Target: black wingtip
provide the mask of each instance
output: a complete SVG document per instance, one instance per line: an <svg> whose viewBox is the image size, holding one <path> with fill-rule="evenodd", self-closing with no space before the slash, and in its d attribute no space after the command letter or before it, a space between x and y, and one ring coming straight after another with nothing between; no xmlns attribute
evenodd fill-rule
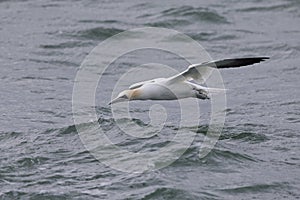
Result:
<svg viewBox="0 0 300 200"><path fill-rule="evenodd" d="M245 57L243 58L235 58L238 60L245 60L260 61L264 61L271 58L269 57Z"/></svg>
<svg viewBox="0 0 300 200"><path fill-rule="evenodd" d="M270 58L271 57L251 57L253 58L248 58L248 59L253 61L253 64L258 63L259 63L266 60Z"/></svg>
<svg viewBox="0 0 300 200"><path fill-rule="evenodd" d="M269 57L256 57L258 59L261 61L264 61L271 58ZM254 57L254 58L255 58L255 57Z"/></svg>
<svg viewBox="0 0 300 200"><path fill-rule="evenodd" d="M250 65L252 65L256 63L259 63L268 59L270 58L268 57L243 57L245 58L240 58L226 59L214 62L215 63L211 63L214 65L218 68L232 68L245 66Z"/></svg>

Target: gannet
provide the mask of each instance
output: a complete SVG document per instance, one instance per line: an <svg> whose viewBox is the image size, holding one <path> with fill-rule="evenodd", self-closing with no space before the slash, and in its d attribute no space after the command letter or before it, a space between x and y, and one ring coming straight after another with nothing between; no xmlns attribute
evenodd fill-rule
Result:
<svg viewBox="0 0 300 200"><path fill-rule="evenodd" d="M209 99L209 93L219 89L214 88L210 88L198 85L204 82L203 78L200 73L205 67L212 68L222 69L227 68L235 68L243 66L251 65L269 59L269 57L250 57L248 58L240 58L226 59L195 64L190 65L186 70L174 76L167 78L158 78L141 82L136 83L130 86L129 90L125 90L119 93L119 95L109 103L109 105L114 103L126 101L139 100L173 100L192 97L192 98L205 99Z"/></svg>

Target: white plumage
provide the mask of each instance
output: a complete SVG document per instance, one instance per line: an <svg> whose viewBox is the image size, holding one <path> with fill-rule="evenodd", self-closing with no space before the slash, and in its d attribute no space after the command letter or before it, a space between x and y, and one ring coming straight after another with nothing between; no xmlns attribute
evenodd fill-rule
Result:
<svg viewBox="0 0 300 200"><path fill-rule="evenodd" d="M174 76L167 78L159 78L136 83L130 86L128 90L122 91L116 98L112 100L109 104L125 101L136 100L172 100L192 97L193 98L205 99L209 99L209 93L219 90L214 88L209 88L199 85L200 84L204 83L204 80L200 70L211 67L221 69L226 68L234 68L249 65L263 61L269 58L267 57L254 57L252 58L243 58L227 59L216 61L207 62L203 63L190 65L186 70Z"/></svg>

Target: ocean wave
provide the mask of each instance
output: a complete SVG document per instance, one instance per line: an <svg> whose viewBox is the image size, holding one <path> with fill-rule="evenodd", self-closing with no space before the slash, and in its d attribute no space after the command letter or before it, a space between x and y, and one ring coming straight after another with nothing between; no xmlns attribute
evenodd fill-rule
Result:
<svg viewBox="0 0 300 200"><path fill-rule="evenodd" d="M182 189L176 188L161 187L156 189L150 193L144 196L143 199L147 200L148 199L183 199L181 200L188 199L199 199L199 196L191 194L189 191L186 191ZM211 196L210 197L210 199L213 199Z"/></svg>
<svg viewBox="0 0 300 200"><path fill-rule="evenodd" d="M292 9L296 7L295 6L293 3L284 3L286 4L270 5L270 4L262 6L248 6L250 7L236 9L236 11L241 12L268 12L288 10L289 11L292 7Z"/></svg>
<svg viewBox="0 0 300 200"><path fill-rule="evenodd" d="M48 44L40 45L40 48L47 49L64 49L71 48L82 47L89 46L90 44L90 43L79 41L67 41L69 42L64 42L56 44Z"/></svg>
<svg viewBox="0 0 300 200"><path fill-rule="evenodd" d="M154 22L150 22L145 24L147 26L158 27L169 28L173 28L177 26L185 26L190 24L192 23L188 20L182 19L165 19L163 20L162 20Z"/></svg>
<svg viewBox="0 0 300 200"><path fill-rule="evenodd" d="M189 20L198 20L203 22L204 21L212 23L228 23L227 19L223 16L217 13L217 11L212 10L208 8L204 8L200 7L196 8L191 6L182 6L180 7L167 9L161 12L161 15L164 17L186 17L191 19Z"/></svg>
<svg viewBox="0 0 300 200"><path fill-rule="evenodd" d="M283 189L281 188L286 187L286 183L275 183L271 184L257 184L242 186L231 187L222 189L219 190L226 193L238 194L236 193L252 193L252 194L264 192L269 191L276 191L279 189Z"/></svg>
<svg viewBox="0 0 300 200"><path fill-rule="evenodd" d="M83 39L96 40L103 40L108 38L125 30L117 28L96 27L94 28L90 28L78 31L75 33L70 33L70 32L62 34L65 36L79 38Z"/></svg>
<svg viewBox="0 0 300 200"><path fill-rule="evenodd" d="M222 33L222 34L215 32L202 32L198 33L187 33L189 36L195 40L202 41L218 41L233 40L238 38L238 36L231 34L226 34Z"/></svg>
<svg viewBox="0 0 300 200"><path fill-rule="evenodd" d="M239 140L243 142L257 143L264 142L268 140L269 140L267 136L263 134L259 133L250 132L244 131L246 132L241 132L236 134L222 135L220 138L220 140L228 139L235 140Z"/></svg>

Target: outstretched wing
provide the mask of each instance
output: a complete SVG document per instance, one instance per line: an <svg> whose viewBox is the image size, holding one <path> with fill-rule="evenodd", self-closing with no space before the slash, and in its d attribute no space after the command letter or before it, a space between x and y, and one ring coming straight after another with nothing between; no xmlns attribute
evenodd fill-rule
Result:
<svg viewBox="0 0 300 200"><path fill-rule="evenodd" d="M144 81L136 83L133 84L129 86L129 89L135 89L140 87L146 83L154 82L154 80L147 80L149 81Z"/></svg>
<svg viewBox="0 0 300 200"><path fill-rule="evenodd" d="M215 61L213 61L197 64L193 64L189 66L186 70L174 76L169 78L169 83L171 83L179 81L191 80L195 80L196 82L203 83L207 77L208 73L209 75L212 69L213 71L213 68L223 69L224 68L233 68L245 66L255 64L270 58L266 57L253 57L251 58L241 58L227 59Z"/></svg>
<svg viewBox="0 0 300 200"><path fill-rule="evenodd" d="M206 66L215 67L220 69L225 68L233 68L250 65L257 63L258 63L267 59L269 59L269 57L254 57L250 58L241 58L227 59L216 61L209 62L207 63L202 63ZM197 67L197 65L192 65L189 67Z"/></svg>
<svg viewBox="0 0 300 200"><path fill-rule="evenodd" d="M163 78L158 78L150 80L149 80L136 83L135 83L130 86L129 85L129 89L135 89L140 87L144 85L145 84L149 83L153 83L160 80L165 79Z"/></svg>

